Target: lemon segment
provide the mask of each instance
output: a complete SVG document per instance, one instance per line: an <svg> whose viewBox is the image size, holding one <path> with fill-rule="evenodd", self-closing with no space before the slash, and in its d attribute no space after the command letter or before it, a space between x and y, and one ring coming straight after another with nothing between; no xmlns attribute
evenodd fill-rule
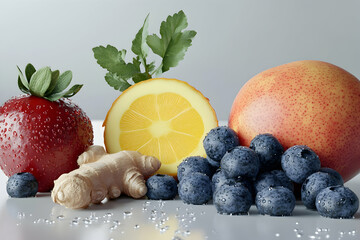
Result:
<svg viewBox="0 0 360 240"><path fill-rule="evenodd" d="M175 176L177 171L177 167L183 159L188 156L195 155L205 156L205 152L202 145L202 142L207 132L218 125L216 115L208 100L198 91L186 83L175 79L151 79L136 84L124 91L113 104L107 115L104 123L105 129L104 136L106 149L110 153L126 150L140 151L140 153L157 157L163 163L158 173L167 174Z"/></svg>

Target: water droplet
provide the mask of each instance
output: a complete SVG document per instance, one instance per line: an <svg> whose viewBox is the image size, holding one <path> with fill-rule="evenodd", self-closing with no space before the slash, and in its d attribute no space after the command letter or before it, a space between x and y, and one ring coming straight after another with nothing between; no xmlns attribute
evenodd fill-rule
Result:
<svg viewBox="0 0 360 240"><path fill-rule="evenodd" d="M302 233L296 233L296 237L299 238L301 238L303 236Z"/></svg>
<svg viewBox="0 0 360 240"><path fill-rule="evenodd" d="M115 230L118 226L116 225L114 225L110 227L110 229L111 231Z"/></svg>
<svg viewBox="0 0 360 240"><path fill-rule="evenodd" d="M174 240L182 240L179 236L175 236L171 239Z"/></svg>
<svg viewBox="0 0 360 240"><path fill-rule="evenodd" d="M137 223L134 227L134 229L139 229L140 227Z"/></svg>
<svg viewBox="0 0 360 240"><path fill-rule="evenodd" d="M131 216L132 214L132 212L130 211L124 211L124 214L123 212L124 217Z"/></svg>
<svg viewBox="0 0 360 240"><path fill-rule="evenodd" d="M276 233L275 236L278 237L281 235L278 233Z"/></svg>
<svg viewBox="0 0 360 240"><path fill-rule="evenodd" d="M90 219L86 218L84 219L83 220L84 224L88 225L92 224L92 221Z"/></svg>
<svg viewBox="0 0 360 240"><path fill-rule="evenodd" d="M169 228L169 226L165 226L165 227L160 228L160 232L162 233L166 232Z"/></svg>
<svg viewBox="0 0 360 240"><path fill-rule="evenodd" d="M25 213L23 212L18 212L17 216L19 220L20 219L24 219L25 217Z"/></svg>
<svg viewBox="0 0 360 240"><path fill-rule="evenodd" d="M77 220L72 220L70 224L72 226L80 224L79 223L79 221Z"/></svg>

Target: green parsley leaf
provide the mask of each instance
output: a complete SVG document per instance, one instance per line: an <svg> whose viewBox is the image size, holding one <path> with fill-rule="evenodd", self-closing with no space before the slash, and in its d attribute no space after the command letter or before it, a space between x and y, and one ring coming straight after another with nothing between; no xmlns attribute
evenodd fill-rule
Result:
<svg viewBox="0 0 360 240"><path fill-rule="evenodd" d="M144 21L143 25L136 35L134 40L132 42L132 48L131 48L134 54L135 54L141 58L146 58L148 53L149 48L148 47L146 43L146 39L148 35L148 20L149 14L148 14Z"/></svg>
<svg viewBox="0 0 360 240"><path fill-rule="evenodd" d="M106 69L111 73L115 73L120 77L127 80L127 79L131 78L134 74L138 73L138 69L131 63L126 64L124 60L126 54L126 50L123 50L119 51L114 47L108 44L106 48L102 46L97 47L93 48L94 55L97 60L97 63L102 67Z"/></svg>
<svg viewBox="0 0 360 240"><path fill-rule="evenodd" d="M94 56L100 66L108 71L105 77L105 79L109 85L117 90L123 91L132 85L127 80L132 79L135 84L141 81L152 78L153 75L159 75L173 67L177 66L179 62L183 59L187 49L191 46L192 40L196 35L195 31L184 30L188 25L187 19L183 11L180 11L172 16L168 16L166 20L161 23L160 32L161 38L154 34L148 36L149 14L146 17L142 26L133 40L131 50L136 56L131 63L126 63L125 58L126 54L126 50L120 50L110 45L105 46L100 46L93 48ZM147 57L149 53L149 48L163 59L160 64L156 69L155 62L147 63Z"/></svg>
<svg viewBox="0 0 360 240"><path fill-rule="evenodd" d="M161 72L166 72L172 67L177 66L179 62L183 59L186 51L191 45L192 40L197 33L194 31L186 31L182 32L188 25L186 16L183 11L179 11L178 13L168 17L161 25L160 32L161 38L154 34L147 37L147 43L154 53L158 55L163 58L162 63Z"/></svg>
<svg viewBox="0 0 360 240"><path fill-rule="evenodd" d="M116 90L124 91L125 90L129 87L131 86L126 80L120 77L115 73L108 72L105 77L106 82L112 87Z"/></svg>

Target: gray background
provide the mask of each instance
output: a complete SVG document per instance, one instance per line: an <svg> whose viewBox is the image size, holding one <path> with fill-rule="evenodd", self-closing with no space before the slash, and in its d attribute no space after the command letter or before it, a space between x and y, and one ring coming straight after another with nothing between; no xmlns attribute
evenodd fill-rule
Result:
<svg viewBox="0 0 360 240"><path fill-rule="evenodd" d="M63 0L59 1L49 0L0 0L0 104L12 96L21 94L17 87L17 75L16 64L23 68L30 61L37 67L48 66L63 71L72 69L74 77L73 83L85 83L84 88L72 99L93 119L104 119L107 111L120 93L108 86L104 79L106 71L98 66L93 56L92 48L99 45L111 44L120 49L124 48L130 50L132 41L136 33L141 26L146 15L150 13L150 33L158 33L160 24L167 16L183 9L188 18L189 28L198 31L192 46L179 66L163 75L165 77L177 78L188 82L202 92L210 101L220 120L227 120L234 97L246 81L256 74L266 69L295 60L313 59L327 61L344 68L359 78L360 74L360 0L263 0L259 1L251 0L204 1L186 0L179 1L167 0L133 0L113 1L95 0L81 1ZM128 51L129 57L133 54Z"/></svg>

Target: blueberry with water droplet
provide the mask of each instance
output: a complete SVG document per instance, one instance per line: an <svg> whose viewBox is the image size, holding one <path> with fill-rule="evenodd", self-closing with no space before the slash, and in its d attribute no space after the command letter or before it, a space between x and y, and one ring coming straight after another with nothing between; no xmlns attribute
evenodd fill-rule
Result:
<svg viewBox="0 0 360 240"><path fill-rule="evenodd" d="M180 182L185 175L190 174L192 174L196 172L199 172L205 174L210 178L212 177L214 171L212 167L206 158L198 156L192 156L185 158L178 166L177 173L177 177Z"/></svg>
<svg viewBox="0 0 360 240"><path fill-rule="evenodd" d="M263 189L262 191L258 192L255 199L255 203L258 210L260 214L274 216L287 216L291 215L295 207L295 203L296 199L292 191L282 186L272 187Z"/></svg>
<svg viewBox="0 0 360 240"><path fill-rule="evenodd" d="M320 191L316 198L316 208L321 216L325 217L334 218L352 218L359 208L359 200L355 193L348 188L343 186L332 186L324 189Z"/></svg>
<svg viewBox="0 0 360 240"><path fill-rule="evenodd" d="M185 175L180 182L178 188L178 192L180 197L185 203L199 205L207 203L212 197L212 192L211 181L209 177L205 174L197 172L196 172L192 174Z"/></svg>
<svg viewBox="0 0 360 240"><path fill-rule="evenodd" d="M220 164L222 170L227 178L235 178L240 176L250 178L248 179L253 179L258 175L259 169L260 164L258 155L251 149L247 147L241 146L237 146L226 153L222 159Z"/></svg>
<svg viewBox="0 0 360 240"><path fill-rule="evenodd" d="M21 173L17 173L13 175L8 179L6 188L9 195L10 196L15 198L19 198L34 197L36 194L38 190L38 183L34 176L30 173L28 172L25 172Z"/></svg>
<svg viewBox="0 0 360 240"><path fill-rule="evenodd" d="M249 190L254 198L255 197L255 193L252 181L251 182L248 178L239 176L240 177L234 178L227 178L224 173L221 169L218 169L212 178L212 190L214 194L218 188L225 184L234 183L239 183L245 185Z"/></svg>
<svg viewBox="0 0 360 240"><path fill-rule="evenodd" d="M273 135L267 133L265 134L261 134L257 135L254 139L253 138L250 144L250 148L252 149L258 154L260 162L260 171L269 171L275 169L280 169L281 167L281 157L284 151L283 147L280 143Z"/></svg>
<svg viewBox="0 0 360 240"><path fill-rule="evenodd" d="M157 175L152 176L146 181L147 191L146 195L149 199L158 200L166 200L173 199L176 197L178 190L176 181L172 176L160 174L155 174Z"/></svg>
<svg viewBox="0 0 360 240"><path fill-rule="evenodd" d="M252 202L252 195L249 190L245 185L236 183L229 183L221 186L218 189L214 194L214 198L213 201L216 208L219 213L224 214L238 215L241 214L247 214L251 206Z"/></svg>
<svg viewBox="0 0 360 240"><path fill-rule="evenodd" d="M344 183L342 176L341 177L340 173L333 169L324 167L323 168L319 168L321 169L318 171L323 172L330 174L338 180L339 184L339 185L343 185Z"/></svg>
<svg viewBox="0 0 360 240"><path fill-rule="evenodd" d="M228 127L224 126L220 126L210 130L210 131L206 136L203 141L203 145L206 153L208 157L209 157L213 160L219 162L225 154L226 152L239 145L239 140L237 135L234 130L233 130Z"/></svg>
<svg viewBox="0 0 360 240"><path fill-rule="evenodd" d="M309 209L316 209L315 202L316 197L321 190L327 187L338 185L342 185L342 179L340 180L333 175L325 172L317 172L312 174L306 179L302 185L301 190L301 199L304 205Z"/></svg>
<svg viewBox="0 0 360 240"><path fill-rule="evenodd" d="M282 156L281 160L281 164L282 168L288 177L293 181L297 183L302 184L308 176L315 172L319 171L321 163L319 158L317 154L310 148L306 146L302 145L296 145L286 150Z"/></svg>
<svg viewBox="0 0 360 240"><path fill-rule="evenodd" d="M269 172L264 172L258 175L255 182L254 183L255 193L259 192L265 188L273 187L278 186L282 186L287 188L292 191L294 191L294 185L292 181L287 177L284 171L280 170L273 170Z"/></svg>

